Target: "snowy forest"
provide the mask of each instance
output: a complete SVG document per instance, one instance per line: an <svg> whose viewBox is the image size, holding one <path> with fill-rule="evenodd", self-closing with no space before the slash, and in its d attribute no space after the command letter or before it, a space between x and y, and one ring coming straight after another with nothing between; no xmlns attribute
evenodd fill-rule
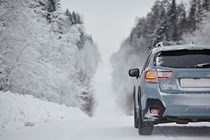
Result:
<svg viewBox="0 0 210 140"><path fill-rule="evenodd" d="M95 103L94 90L91 84L92 79L96 71L100 59L100 55L96 45L91 36L85 32L83 17L78 13L67 9L64 13L61 8L60 0L0 0L0 80L0 91L6 92L7 91L17 94L28 95L44 100L79 108L89 115L91 116L94 110Z"/></svg>
<svg viewBox="0 0 210 140"><path fill-rule="evenodd" d="M117 102L125 112L127 114L132 114L133 109L132 96L133 89L132 84L133 80L128 75L128 69L137 67L141 69L141 68L150 50L154 47L156 43L161 42L165 45L183 44L195 42L196 44L210 45L210 0L189 0L189 3L179 3L175 0L156 0L150 12L144 17L138 19L135 26L132 30L129 36L122 43L120 48L117 52L113 54L111 58L111 62L113 69L113 75L112 73L113 81L113 88L117 96Z"/></svg>

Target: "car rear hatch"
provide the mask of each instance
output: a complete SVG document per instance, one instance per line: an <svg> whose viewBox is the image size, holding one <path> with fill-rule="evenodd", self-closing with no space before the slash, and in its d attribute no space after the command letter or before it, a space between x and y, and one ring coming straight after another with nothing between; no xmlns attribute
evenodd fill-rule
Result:
<svg viewBox="0 0 210 140"><path fill-rule="evenodd" d="M162 51L156 54L155 59L154 61L156 70L158 74L158 81L160 88L161 92L167 93L170 94L182 94L203 93L209 93L210 95L210 50L206 49L200 50L189 50L186 49L182 50Z"/></svg>

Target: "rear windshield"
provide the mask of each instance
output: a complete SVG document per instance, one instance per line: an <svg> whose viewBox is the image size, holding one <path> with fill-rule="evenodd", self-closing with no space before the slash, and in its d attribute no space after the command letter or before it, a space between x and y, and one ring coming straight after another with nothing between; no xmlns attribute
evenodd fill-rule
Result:
<svg viewBox="0 0 210 140"><path fill-rule="evenodd" d="M171 51L159 52L156 56L155 61L155 65L158 66L168 67L175 68L210 68L210 50L177 50L175 51Z"/></svg>

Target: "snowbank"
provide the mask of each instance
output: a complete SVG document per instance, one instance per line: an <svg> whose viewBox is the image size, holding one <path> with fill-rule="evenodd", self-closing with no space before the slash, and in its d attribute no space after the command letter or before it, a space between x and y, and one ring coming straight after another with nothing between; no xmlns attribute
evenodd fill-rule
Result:
<svg viewBox="0 0 210 140"><path fill-rule="evenodd" d="M34 98L30 95L22 95L14 94L9 92L3 93L5 92L0 92L0 135L2 135L7 132L23 128L24 127L31 127L35 125L40 123L44 123L57 120L66 120L81 117L87 117L83 112L78 109L61 105L55 103L44 101Z"/></svg>

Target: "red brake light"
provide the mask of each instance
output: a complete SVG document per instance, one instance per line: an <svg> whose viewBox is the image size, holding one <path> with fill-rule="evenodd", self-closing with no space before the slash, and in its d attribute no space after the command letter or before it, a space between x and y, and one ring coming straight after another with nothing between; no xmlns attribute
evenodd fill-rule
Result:
<svg viewBox="0 0 210 140"><path fill-rule="evenodd" d="M173 73L172 71L168 70L158 70L158 78L162 79L166 79L171 77Z"/></svg>

